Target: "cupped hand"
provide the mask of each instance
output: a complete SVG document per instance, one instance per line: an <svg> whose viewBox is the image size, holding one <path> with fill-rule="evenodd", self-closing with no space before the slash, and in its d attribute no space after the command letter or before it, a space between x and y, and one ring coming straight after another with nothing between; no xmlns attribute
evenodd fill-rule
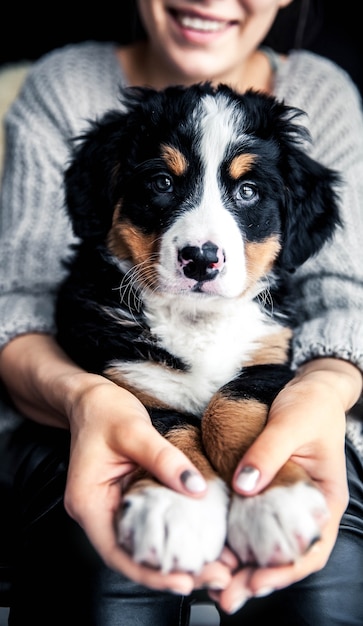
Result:
<svg viewBox="0 0 363 626"><path fill-rule="evenodd" d="M335 544L340 521L348 502L348 492L345 459L345 413L357 400L361 392L361 375L355 367L347 363L333 359L319 359L306 365L276 398L270 410L268 422L264 430L242 459L234 475L234 490L245 495L254 495L263 489L289 458L305 468L309 475L325 496L330 515L322 529L321 539L294 563L282 566L261 568L255 567L241 568L236 559L234 564L235 572L229 585L220 592L213 591L209 594L225 612L232 613L242 606L248 598L265 594L289 585L324 567ZM241 469L249 467L249 490L241 490ZM255 484L251 484L251 475L255 477ZM233 567L230 554L228 563Z"/></svg>
<svg viewBox="0 0 363 626"><path fill-rule="evenodd" d="M230 567L220 562L208 564L197 577L184 573L163 574L159 571L135 563L117 544L114 523L115 511L121 506L122 492L122 483L136 466L140 465L149 471L164 484L191 497L202 497L206 489L204 480L184 454L163 438L152 425L148 413L140 402L131 394L99 376L80 374L87 383L74 401L69 411L69 419L71 431L71 451L65 498L65 507L70 516L81 525L94 547L109 567L124 574L132 580L154 589L168 590L185 595L198 587L223 588L230 582Z"/></svg>

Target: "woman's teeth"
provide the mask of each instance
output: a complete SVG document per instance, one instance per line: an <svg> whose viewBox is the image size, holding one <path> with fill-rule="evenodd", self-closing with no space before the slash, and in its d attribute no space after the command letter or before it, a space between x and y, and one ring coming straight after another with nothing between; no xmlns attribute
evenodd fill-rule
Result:
<svg viewBox="0 0 363 626"><path fill-rule="evenodd" d="M202 18L179 14L178 19L179 23L185 28L205 32L216 32L221 30L225 28L226 22L219 21L206 19Z"/></svg>

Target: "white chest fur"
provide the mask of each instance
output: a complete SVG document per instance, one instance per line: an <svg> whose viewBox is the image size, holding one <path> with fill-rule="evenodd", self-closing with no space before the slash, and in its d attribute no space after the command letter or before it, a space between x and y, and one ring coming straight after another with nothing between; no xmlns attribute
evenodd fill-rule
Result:
<svg viewBox="0 0 363 626"><path fill-rule="evenodd" d="M149 361L129 362L113 361L112 366L118 370L127 382L149 393L179 410L201 413L213 394L224 384L233 378L241 368L243 364L259 346L262 338L278 329L278 324L265 315L255 302L241 299L205 298L164 297L153 296L147 307L147 316L150 329L162 347L185 363L188 368L184 371L178 370Z"/></svg>

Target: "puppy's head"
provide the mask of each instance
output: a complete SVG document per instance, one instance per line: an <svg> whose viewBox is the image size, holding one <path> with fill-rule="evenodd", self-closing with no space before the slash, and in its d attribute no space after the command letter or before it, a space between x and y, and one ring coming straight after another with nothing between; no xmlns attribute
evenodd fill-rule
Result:
<svg viewBox="0 0 363 626"><path fill-rule="evenodd" d="M130 89L123 97L123 108L106 114L101 120L94 122L79 144L66 174L67 203L76 235L81 239L104 244L118 263L137 268L138 280L155 291L235 297L252 290L273 269L293 270L318 251L333 232L339 220L334 188L337 180L335 173L314 161L306 153L303 146L309 135L299 121L301 113L270 97L250 91L241 96L222 84L215 90L209 83L190 87L171 87L159 92L149 89Z"/></svg>

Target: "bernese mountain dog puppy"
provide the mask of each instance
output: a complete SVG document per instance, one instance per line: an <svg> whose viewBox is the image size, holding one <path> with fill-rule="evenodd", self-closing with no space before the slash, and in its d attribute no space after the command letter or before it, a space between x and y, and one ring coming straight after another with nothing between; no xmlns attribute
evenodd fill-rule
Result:
<svg viewBox="0 0 363 626"><path fill-rule="evenodd" d="M324 498L300 466L290 460L260 495L242 498L230 488L237 462L264 427L272 400L293 375L290 365L290 345L293 319L289 285L290 274L321 249L340 223L336 190L338 175L310 158L305 149L310 136L301 122L301 112L269 96L250 91L240 96L224 84L215 88L209 83L158 91L147 88L131 88L125 92L119 110L109 111L79 138L65 176L67 208L79 243L68 265L68 275L59 292L57 308L58 340L71 357L86 370L102 374L135 394L147 406L155 428L188 455L208 481L208 493L201 499L189 498L162 485L140 468L134 473L115 523L119 542L136 560L168 572L175 569L197 573L204 564L217 558L227 543L243 562L270 565L295 561L319 536L327 510Z"/></svg>

